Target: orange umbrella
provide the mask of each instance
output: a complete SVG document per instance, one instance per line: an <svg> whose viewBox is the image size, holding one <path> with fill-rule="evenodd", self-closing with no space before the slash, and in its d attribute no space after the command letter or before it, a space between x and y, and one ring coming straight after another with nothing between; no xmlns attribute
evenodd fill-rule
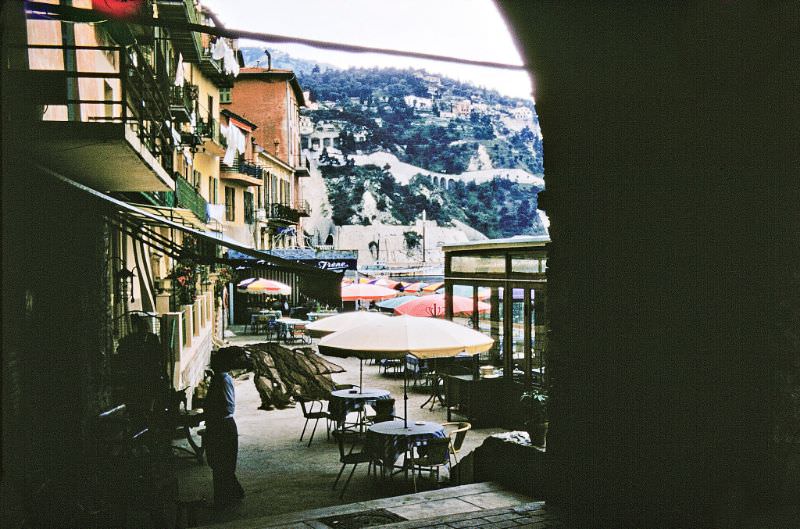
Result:
<svg viewBox="0 0 800 529"><path fill-rule="evenodd" d="M433 293L440 288L444 286L444 282L436 282L428 285L423 288L422 291L424 293Z"/></svg>
<svg viewBox="0 0 800 529"><path fill-rule="evenodd" d="M398 314L403 314L422 317L444 317L445 309L445 302L443 294L433 294L435 295L424 296L414 299L395 308L394 312ZM453 314L471 314L473 311L473 300L462 296L453 296ZM478 301L478 313L488 312L490 309L490 304Z"/></svg>
<svg viewBox="0 0 800 529"><path fill-rule="evenodd" d="M377 285L359 283L342 287L341 292L343 301L354 301L358 300L367 301L375 301L387 299L398 295L398 291Z"/></svg>

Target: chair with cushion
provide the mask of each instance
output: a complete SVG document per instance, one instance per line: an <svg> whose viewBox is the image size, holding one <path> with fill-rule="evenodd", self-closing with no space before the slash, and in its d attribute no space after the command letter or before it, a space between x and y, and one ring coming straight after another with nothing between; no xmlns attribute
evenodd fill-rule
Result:
<svg viewBox="0 0 800 529"><path fill-rule="evenodd" d="M471 423L461 421L463 422L446 422L441 425L444 426L450 442L450 451L454 458L456 463L458 463L458 457L457 455L462 446L467 433L471 428Z"/></svg>
<svg viewBox="0 0 800 529"><path fill-rule="evenodd" d="M337 443L342 466L331 489L335 490L339 480L343 472L347 465L354 465L343 487L339 497L342 498L358 464L364 463L368 463L367 471L370 472L372 467L373 457L371 452L364 444L364 437L357 433L334 430L332 434ZM355 451L356 446L362 445L361 451Z"/></svg>
<svg viewBox="0 0 800 529"><path fill-rule="evenodd" d="M445 465L450 466L450 437L436 438L427 440L424 445L416 447L416 453L411 461L413 482L414 482L414 492L417 492L416 473L420 474L424 471L428 471L430 476L435 475L435 483L438 488L439 480L440 468Z"/></svg>
<svg viewBox="0 0 800 529"><path fill-rule="evenodd" d="M314 426L307 446L311 446L317 425L320 419L326 419L326 424L327 436L329 439L330 433L329 421L330 416L328 412L324 410L324 406L322 401L308 399L304 397L296 397L296 401L300 403L303 415L305 419L305 423L301 434L300 441L302 441L309 421L314 420Z"/></svg>

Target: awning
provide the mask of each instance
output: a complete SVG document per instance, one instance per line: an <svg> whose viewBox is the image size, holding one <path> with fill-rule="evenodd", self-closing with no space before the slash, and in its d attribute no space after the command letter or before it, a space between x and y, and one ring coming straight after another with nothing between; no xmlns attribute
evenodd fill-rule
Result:
<svg viewBox="0 0 800 529"><path fill-rule="evenodd" d="M338 294L341 278L340 274L284 259L250 248L219 233L203 231L148 210L125 202L78 183L45 167L37 165L39 169L95 203L99 213L105 216L109 222L128 235L175 259L188 255L199 262L209 264L213 263L236 264L236 260L231 260L218 256L217 248L222 247L237 251L249 257L248 265L278 271L295 273L312 283L324 288L326 299ZM198 243L196 248L188 248L177 243L163 232L164 228L177 230L195 237Z"/></svg>
<svg viewBox="0 0 800 529"><path fill-rule="evenodd" d="M189 209L173 207L148 205L141 205L137 204L134 206L143 210L182 224L199 230L206 231L207 226Z"/></svg>
<svg viewBox="0 0 800 529"><path fill-rule="evenodd" d="M265 250L265 253L288 260L299 263L303 263L318 269L332 271L341 274L348 270L357 270L357 253L353 251L338 251L334 250L322 251L316 251L311 248L300 248L298 249L285 249ZM240 253L234 250L230 250L227 254L227 258L246 261L253 261L252 257Z"/></svg>

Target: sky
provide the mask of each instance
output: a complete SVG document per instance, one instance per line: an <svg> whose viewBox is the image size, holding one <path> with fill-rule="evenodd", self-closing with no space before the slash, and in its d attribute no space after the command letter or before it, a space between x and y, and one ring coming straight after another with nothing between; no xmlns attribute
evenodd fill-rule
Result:
<svg viewBox="0 0 800 529"><path fill-rule="evenodd" d="M201 0L202 4L213 10L228 28L359 45L412 51L513 64L523 64L503 19L491 0ZM294 56L340 67L403 67L420 68L497 90L506 95L531 99L531 81L525 71L510 71L367 53L349 53L317 49L301 45L281 44L266 46L285 51ZM242 40L239 45L264 47L264 43Z"/></svg>

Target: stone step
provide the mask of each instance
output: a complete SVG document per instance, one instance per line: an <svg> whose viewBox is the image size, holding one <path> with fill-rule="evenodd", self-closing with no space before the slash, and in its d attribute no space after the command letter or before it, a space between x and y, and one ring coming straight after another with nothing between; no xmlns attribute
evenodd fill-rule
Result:
<svg viewBox="0 0 800 529"><path fill-rule="evenodd" d="M541 523L543 502L534 502L527 496L505 489L497 483L487 482L451 487L399 496L265 517L228 522L223 525L212 525L207 528L252 529L325 529L348 526L345 520L356 517L362 520L370 520L369 525L350 525L362 527L387 528L392 527L408 529L437 526L444 527L474 527L469 520L480 519L482 524L497 522L503 527L510 527L507 522L514 519L514 527L529 519Z"/></svg>

